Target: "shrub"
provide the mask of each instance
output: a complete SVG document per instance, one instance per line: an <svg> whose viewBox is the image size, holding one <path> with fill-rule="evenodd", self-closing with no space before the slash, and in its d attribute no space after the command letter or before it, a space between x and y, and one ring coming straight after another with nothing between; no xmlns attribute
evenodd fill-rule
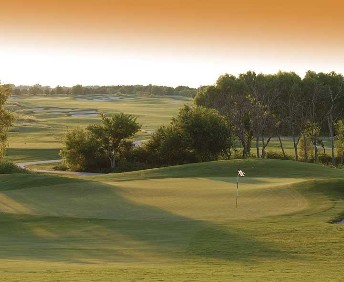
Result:
<svg viewBox="0 0 344 282"><path fill-rule="evenodd" d="M269 150L266 154L266 158L269 159L280 159L293 160L293 157L289 155L286 155L286 157L284 157L283 153L275 152L269 152Z"/></svg>
<svg viewBox="0 0 344 282"><path fill-rule="evenodd" d="M0 161L0 174L5 174L22 173L27 173L28 171L24 169L19 167L13 163L5 161Z"/></svg>
<svg viewBox="0 0 344 282"><path fill-rule="evenodd" d="M319 156L319 161L320 163L325 165L332 166L332 157L330 155L322 154L320 155ZM336 164L339 164L340 162L341 157L340 159L340 157L336 157L335 160Z"/></svg>

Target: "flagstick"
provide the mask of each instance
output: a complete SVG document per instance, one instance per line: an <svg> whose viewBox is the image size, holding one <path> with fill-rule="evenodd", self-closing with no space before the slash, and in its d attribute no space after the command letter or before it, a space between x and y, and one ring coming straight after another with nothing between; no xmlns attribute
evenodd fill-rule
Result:
<svg viewBox="0 0 344 282"><path fill-rule="evenodd" d="M238 195L239 181L239 175L237 175L237 186L236 201L236 209L238 206Z"/></svg>

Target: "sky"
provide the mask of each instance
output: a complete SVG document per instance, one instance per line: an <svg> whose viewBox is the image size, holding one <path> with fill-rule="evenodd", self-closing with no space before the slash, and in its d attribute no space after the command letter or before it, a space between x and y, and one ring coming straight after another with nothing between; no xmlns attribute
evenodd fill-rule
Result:
<svg viewBox="0 0 344 282"><path fill-rule="evenodd" d="M333 71L344 73L344 17L342 12L344 8L344 1L340 0L206 0L0 0L0 82L21 85L41 84L53 86L60 85L71 86L76 84L89 85L110 85L151 84L171 86L185 85L193 87L214 84L219 76L225 73L237 74L252 70L257 72L272 73L279 71L294 71L302 76L308 70L328 72Z"/></svg>

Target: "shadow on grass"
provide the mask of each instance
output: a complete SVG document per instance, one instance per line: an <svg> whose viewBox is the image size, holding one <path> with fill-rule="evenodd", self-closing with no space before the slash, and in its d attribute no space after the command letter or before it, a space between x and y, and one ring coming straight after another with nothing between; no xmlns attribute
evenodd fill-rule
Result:
<svg viewBox="0 0 344 282"><path fill-rule="evenodd" d="M219 259L225 261L238 261L245 262L268 258L293 258L292 254L279 250L278 246L264 242L259 241L228 225L219 225L180 216L158 208L133 202L121 196L121 189L110 185L94 182L95 187L111 190L112 196L120 207L114 219L55 217L20 215L0 214L0 242L2 247L0 251L0 259L14 259L60 261L73 263L110 262L152 262L170 260L198 258L205 259ZM25 208L34 210L35 206L25 205L25 201L18 203ZM89 186L90 181L80 180L75 181ZM34 179L45 183L45 175ZM69 197L66 193L66 202ZM84 196L80 192L80 197Z"/></svg>

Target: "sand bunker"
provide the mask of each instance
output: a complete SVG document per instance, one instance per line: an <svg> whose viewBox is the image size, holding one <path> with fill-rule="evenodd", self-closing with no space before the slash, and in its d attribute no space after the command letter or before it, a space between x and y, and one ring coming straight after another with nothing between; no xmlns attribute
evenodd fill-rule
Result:
<svg viewBox="0 0 344 282"><path fill-rule="evenodd" d="M74 117L83 117L98 116L98 114L97 110L91 109L84 110L72 108L66 108L50 107L46 108L42 107L38 107L30 109L30 111L37 112L44 112L53 115L66 115Z"/></svg>
<svg viewBox="0 0 344 282"><path fill-rule="evenodd" d="M68 108L52 107L36 107L34 108L27 109L30 111L49 111L51 113L58 113L56 112L65 113L67 111L74 111L79 109Z"/></svg>
<svg viewBox="0 0 344 282"><path fill-rule="evenodd" d="M50 112L50 114L59 115L67 114L65 112L61 112L53 111L54 112Z"/></svg>
<svg viewBox="0 0 344 282"><path fill-rule="evenodd" d="M98 116L98 112L95 110L79 110L77 111L72 111L67 114L71 115L73 117L83 117Z"/></svg>
<svg viewBox="0 0 344 282"><path fill-rule="evenodd" d="M123 98L119 97L115 96L116 97L81 97L83 98L79 97L76 97L75 100L82 101L94 101L105 102L117 100L121 99Z"/></svg>

